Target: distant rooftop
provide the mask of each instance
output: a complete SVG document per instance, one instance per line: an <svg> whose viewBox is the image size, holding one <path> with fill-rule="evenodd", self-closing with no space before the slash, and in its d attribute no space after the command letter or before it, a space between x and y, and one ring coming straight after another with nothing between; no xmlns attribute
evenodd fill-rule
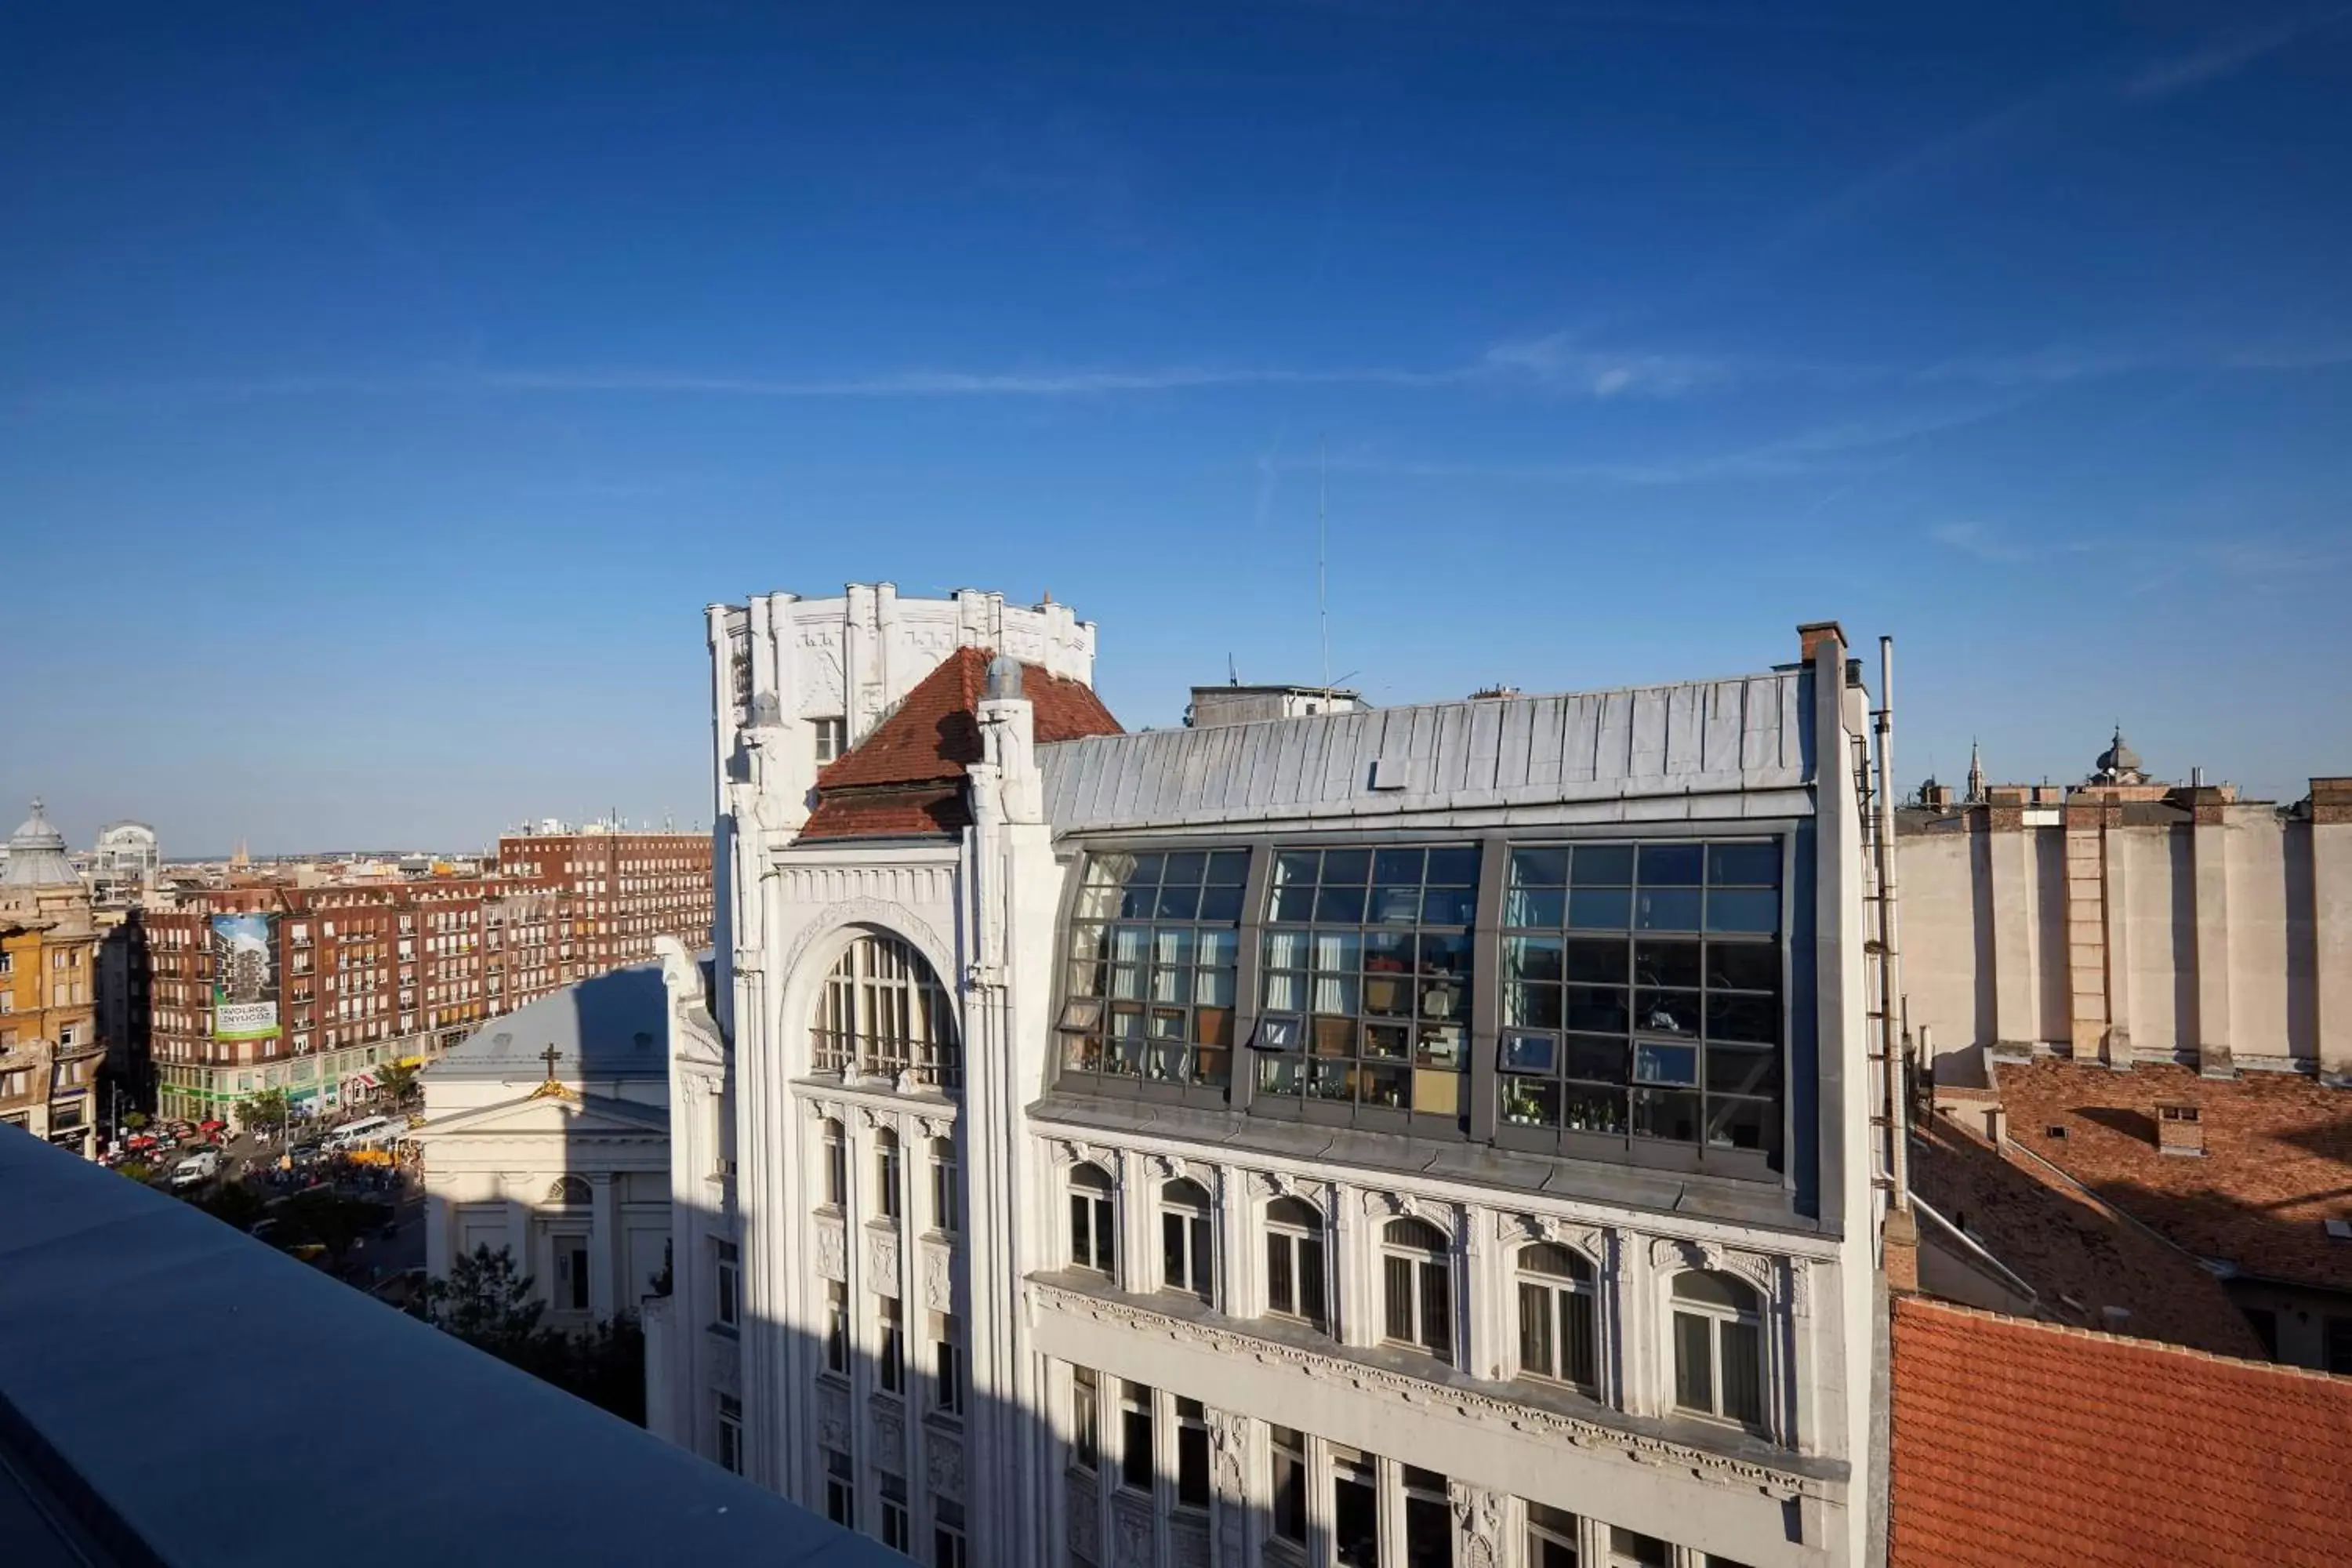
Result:
<svg viewBox="0 0 2352 1568"><path fill-rule="evenodd" d="M551 1046L558 1054L551 1070L560 1080L667 1079L667 998L658 962L624 967L566 986L488 1022L425 1070L427 1077L512 1079L544 1077L550 1068L543 1054Z"/></svg>

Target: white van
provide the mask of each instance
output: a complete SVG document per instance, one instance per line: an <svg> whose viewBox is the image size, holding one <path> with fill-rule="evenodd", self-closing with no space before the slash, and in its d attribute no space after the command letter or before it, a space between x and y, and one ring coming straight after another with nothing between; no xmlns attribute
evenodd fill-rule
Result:
<svg viewBox="0 0 2352 1568"><path fill-rule="evenodd" d="M341 1152L387 1141L399 1131L391 1118L382 1116L370 1116L351 1123L329 1134L322 1144L329 1151Z"/></svg>
<svg viewBox="0 0 2352 1568"><path fill-rule="evenodd" d="M185 1158L172 1171L171 1184L175 1188L193 1186L215 1176L219 1172L221 1161L218 1152L205 1150Z"/></svg>

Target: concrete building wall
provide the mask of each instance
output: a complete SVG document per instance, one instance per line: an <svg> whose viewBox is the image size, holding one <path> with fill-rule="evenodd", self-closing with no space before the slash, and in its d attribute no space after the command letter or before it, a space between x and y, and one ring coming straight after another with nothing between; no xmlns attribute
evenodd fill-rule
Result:
<svg viewBox="0 0 2352 1568"><path fill-rule="evenodd" d="M2195 821L2119 823L2116 810L2088 830L2076 805L2071 881L2068 828L1981 808L1938 819L1910 818L1899 841L1910 1023L1931 1027L1938 1051L1969 1045L2027 1047L2108 1060L2177 1060L2207 1068L2352 1071L2352 1006L2341 972L2352 962L2352 907L2337 838L2352 826L2284 814L2270 805L2219 800L2220 791L2177 791L2176 797L2198 796Z"/></svg>

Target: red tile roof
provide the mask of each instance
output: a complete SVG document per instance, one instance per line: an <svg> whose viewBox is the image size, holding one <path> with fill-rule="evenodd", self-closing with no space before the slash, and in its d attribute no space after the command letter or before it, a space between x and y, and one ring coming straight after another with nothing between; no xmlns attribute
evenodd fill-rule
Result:
<svg viewBox="0 0 2352 1568"><path fill-rule="evenodd" d="M2041 1059L1996 1068L2014 1141L2191 1252L2262 1278L2330 1289L2352 1290L2352 1243L2327 1236L2323 1221L2352 1217L2352 1092L2285 1073L2248 1072L2233 1079L2209 1079L2179 1066L2141 1066L2125 1073L2093 1065ZM2191 1102L2200 1108L2204 1155L2162 1154L2157 1145L2157 1102ZM2068 1129L2063 1140L2046 1136L2053 1124Z"/></svg>
<svg viewBox="0 0 2352 1568"><path fill-rule="evenodd" d="M2047 1166L2014 1152L2003 1153L1946 1118L1916 1129L1911 1142L1913 1187L1922 1201L2031 1286L2038 1298L2037 1312L2055 1319L2232 1356L2253 1358L2263 1354L2259 1340L2218 1279L2189 1256L2140 1227ZM2119 1324L2105 1321L2105 1309L2120 1306L2131 1315ZM1923 1244L1937 1245L1937 1232L1923 1231Z"/></svg>
<svg viewBox="0 0 2352 1568"><path fill-rule="evenodd" d="M2339 1568L2352 1558L2352 1380L2044 1324L1906 1297L1893 1304L1891 1568L2146 1568L2147 1564Z"/></svg>
<svg viewBox="0 0 2352 1568"><path fill-rule="evenodd" d="M920 836L958 831L971 821L961 785L968 767L983 757L977 710L985 694L990 651L961 647L917 685L859 744L822 769L816 778L819 804L802 830L803 838ZM1023 694L1032 705L1034 740L1040 744L1124 731L1087 684L1023 663Z"/></svg>

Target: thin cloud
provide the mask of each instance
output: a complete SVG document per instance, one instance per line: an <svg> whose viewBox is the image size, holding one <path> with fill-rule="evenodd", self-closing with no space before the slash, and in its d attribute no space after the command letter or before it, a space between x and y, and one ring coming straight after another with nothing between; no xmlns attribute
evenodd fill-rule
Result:
<svg viewBox="0 0 2352 1568"><path fill-rule="evenodd" d="M1331 456L1332 470L1407 478L1642 488L1689 485L1720 480L1868 476L1902 461L1926 437L1990 419L2021 405L2024 399L2008 399L1998 403L1889 420L1851 422L1817 427L1769 442L1722 452L1695 454L1644 462L1564 461L1506 463L1397 458L1360 450ZM1295 459L1282 466L1297 470L1307 465Z"/></svg>
<svg viewBox="0 0 2352 1568"><path fill-rule="evenodd" d="M2242 31L2220 39L2199 51L2152 66L2133 78L2126 86L2126 96L2145 101L2158 100L2242 72L2305 34L2352 16L2352 7L2283 19L2264 28Z"/></svg>
<svg viewBox="0 0 2352 1568"><path fill-rule="evenodd" d="M1562 332L1495 345L1483 356L1477 368L1493 380L1524 380L1543 387L1577 392L1604 399L1624 395L1667 397L1728 384L1736 376L1735 365L1726 360L1689 355L1603 350L1585 346L1572 334Z"/></svg>

